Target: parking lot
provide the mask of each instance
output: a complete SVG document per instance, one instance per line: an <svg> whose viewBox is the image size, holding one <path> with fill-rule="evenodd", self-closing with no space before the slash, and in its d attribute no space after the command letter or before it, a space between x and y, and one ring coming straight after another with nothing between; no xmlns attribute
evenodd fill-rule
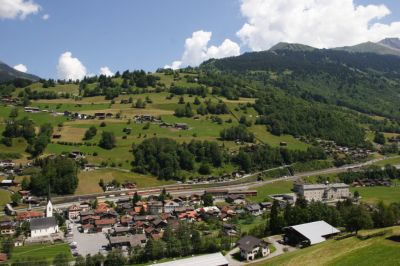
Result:
<svg viewBox="0 0 400 266"><path fill-rule="evenodd" d="M104 255L105 253L104 249L108 244L109 242L104 233L93 233L95 234L80 233L78 230L79 225L77 224L70 223L70 227L74 226L71 231L72 235L69 241L71 243L76 242L76 247L75 249L79 255L85 256L88 254L94 255L100 252Z"/></svg>

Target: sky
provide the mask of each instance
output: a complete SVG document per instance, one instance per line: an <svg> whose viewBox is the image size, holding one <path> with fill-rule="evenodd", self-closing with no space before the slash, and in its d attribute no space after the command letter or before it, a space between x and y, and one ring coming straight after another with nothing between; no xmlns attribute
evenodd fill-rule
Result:
<svg viewBox="0 0 400 266"><path fill-rule="evenodd" d="M180 68L190 65L195 66L208 59L239 55L245 52L265 50L281 41L302 43L321 48L325 48L356 44L367 41L378 41L386 37L400 37L400 0L394 0L191 0L56 0L0 0L0 60L21 71L35 74L44 78L79 79L86 75L104 74L111 75L117 71L140 69L151 71L164 67Z"/></svg>

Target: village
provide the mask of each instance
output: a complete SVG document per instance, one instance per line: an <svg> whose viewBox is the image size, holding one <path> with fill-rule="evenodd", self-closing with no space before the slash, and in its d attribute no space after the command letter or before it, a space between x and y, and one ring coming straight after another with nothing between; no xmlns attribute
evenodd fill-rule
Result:
<svg viewBox="0 0 400 266"><path fill-rule="evenodd" d="M44 213L39 206L41 199L30 195L29 191L18 191L24 203L29 204L29 209L25 211L15 210L8 203L6 210L10 216L0 223L1 235L12 238L15 246L27 246L39 243L46 243L51 244L64 242L68 244L73 256L81 256L101 254L105 256L112 250L118 250L128 257L131 251L136 248L144 248L149 240L162 240L165 232L169 230L176 231L184 224L188 224L200 230L202 237L206 238L214 235L219 235L229 237L228 250L239 250L240 261L251 261L269 256L275 244L289 251L301 246L319 243L332 235L336 235L340 231L323 221L318 222L318 226L312 225L301 225L287 228L284 235L270 243L264 239L241 233L240 221L249 217L257 217L261 220L272 211L272 201L279 202L279 208L284 209L286 205L295 206L298 197L311 201L330 202L332 203L352 198L348 184L327 184L315 185L296 182L293 188L293 193L278 195L270 195L269 201L255 203L248 201L248 197L258 195L256 190L205 189L204 193L173 196L164 188L159 195L148 195L130 192L124 197L113 198L107 197L99 197L95 200L78 202L62 208L54 208L49 194L47 198L46 208ZM199 256L198 259L204 256L214 256L219 263L214 265L228 265L230 258L219 253ZM309 226L319 229L320 235L316 241L314 236L309 233ZM6 167L13 167L10 162L3 161L2 165ZM78 156L81 154L71 153L70 156ZM130 189L136 189L132 183Z"/></svg>

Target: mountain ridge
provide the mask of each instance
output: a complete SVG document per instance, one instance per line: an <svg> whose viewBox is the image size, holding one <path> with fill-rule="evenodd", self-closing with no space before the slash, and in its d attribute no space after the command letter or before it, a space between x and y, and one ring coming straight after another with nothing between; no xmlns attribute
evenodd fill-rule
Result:
<svg viewBox="0 0 400 266"><path fill-rule="evenodd" d="M0 83L2 82L6 82L11 81L18 78L25 79L33 81L37 81L41 78L37 76L32 74L21 72L13 68L2 61L0 59Z"/></svg>

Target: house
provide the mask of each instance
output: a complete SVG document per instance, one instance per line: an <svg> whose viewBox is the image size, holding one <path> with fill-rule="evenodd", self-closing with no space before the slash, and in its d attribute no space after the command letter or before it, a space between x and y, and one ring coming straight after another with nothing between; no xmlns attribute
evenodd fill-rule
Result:
<svg viewBox="0 0 400 266"><path fill-rule="evenodd" d="M170 200L166 200L164 203L164 212L167 213L172 213L175 209L180 207L180 204L178 203L174 200L175 201Z"/></svg>
<svg viewBox="0 0 400 266"><path fill-rule="evenodd" d="M269 251L268 243L261 239L251 236L250 237L249 235L242 238L237 242L237 246L239 247L241 257L247 261L256 259L259 256L264 257L270 254L270 249Z"/></svg>
<svg viewBox="0 0 400 266"><path fill-rule="evenodd" d="M259 204L249 204L247 205L246 205L245 209L249 212L254 216L258 216L262 214L261 208Z"/></svg>
<svg viewBox="0 0 400 266"><path fill-rule="evenodd" d="M7 261L8 257L9 256L5 253L0 253L0 262L4 262Z"/></svg>
<svg viewBox="0 0 400 266"><path fill-rule="evenodd" d="M79 220L80 213L81 209L80 206L76 205L73 205L68 208L68 219L71 220Z"/></svg>
<svg viewBox="0 0 400 266"><path fill-rule="evenodd" d="M285 194L278 194L270 195L269 197L273 200L277 200L279 204L280 207L283 208L287 205L286 204L294 205L297 199L297 195L294 193L287 193Z"/></svg>
<svg viewBox="0 0 400 266"><path fill-rule="evenodd" d="M44 213L42 212L31 211L27 211L23 212L17 213L16 221L28 221L35 218L39 218L44 216Z"/></svg>
<svg viewBox="0 0 400 266"><path fill-rule="evenodd" d="M231 203L237 204L238 205L243 204L247 203L246 202L245 198L243 194L228 194L230 195L226 196L226 202Z"/></svg>
<svg viewBox="0 0 400 266"><path fill-rule="evenodd" d="M196 256L188 258L171 261L162 263L152 264L154 266L198 266L202 265L207 266L228 266L229 263L227 259L219 252L218 253L208 254L206 255Z"/></svg>
<svg viewBox="0 0 400 266"><path fill-rule="evenodd" d="M130 228L128 227L115 227L112 232L113 235L117 236L121 235L125 235L130 232Z"/></svg>
<svg viewBox="0 0 400 266"><path fill-rule="evenodd" d="M49 197L48 202L46 208L46 217L39 218L35 218L30 220L30 225L31 237L33 238L37 237L50 236L51 234L58 233L59 231L58 223L55 217L53 217L53 207L50 199Z"/></svg>
<svg viewBox="0 0 400 266"><path fill-rule="evenodd" d="M96 113L95 112L94 117L99 119L101 120L104 120L106 118L106 114L104 113Z"/></svg>
<svg viewBox="0 0 400 266"><path fill-rule="evenodd" d="M224 233L229 236L236 236L238 234L236 226L231 224L223 224L222 231Z"/></svg>
<svg viewBox="0 0 400 266"><path fill-rule="evenodd" d="M1 221L0 224L0 232L2 236L7 235L7 236L11 236L15 234L16 230L16 226L14 222L10 221Z"/></svg>
<svg viewBox="0 0 400 266"><path fill-rule="evenodd" d="M110 240L110 246L114 248L129 247L134 247L138 246L144 248L147 242L147 237L143 234L134 234L136 235L118 236L114 236L110 237L109 242Z"/></svg>
<svg viewBox="0 0 400 266"><path fill-rule="evenodd" d="M148 203L148 208L150 213L154 215L161 214L163 211L163 203L160 201L152 201Z"/></svg>
<svg viewBox="0 0 400 266"><path fill-rule="evenodd" d="M85 154L83 152L77 151L73 151L69 153L69 158L76 159L74 160L81 159L85 158Z"/></svg>
<svg viewBox="0 0 400 266"><path fill-rule="evenodd" d="M0 162L0 168L14 167L15 165L14 161L13 163L12 160L3 160L1 161Z"/></svg>
<svg viewBox="0 0 400 266"><path fill-rule="evenodd" d="M176 129L186 130L189 129L188 124L184 123L175 123L174 126Z"/></svg>
<svg viewBox="0 0 400 266"><path fill-rule="evenodd" d="M111 230L111 229L117 222L115 218L107 218L105 219L101 219L95 220L95 225L97 232L105 232Z"/></svg>
<svg viewBox="0 0 400 266"><path fill-rule="evenodd" d="M317 222L306 223L298 225L282 228L285 234L284 239L285 243L295 246L300 246L302 247L317 244L325 241L329 237L340 233L340 231L334 227L333 227L324 221L315 221Z"/></svg>

